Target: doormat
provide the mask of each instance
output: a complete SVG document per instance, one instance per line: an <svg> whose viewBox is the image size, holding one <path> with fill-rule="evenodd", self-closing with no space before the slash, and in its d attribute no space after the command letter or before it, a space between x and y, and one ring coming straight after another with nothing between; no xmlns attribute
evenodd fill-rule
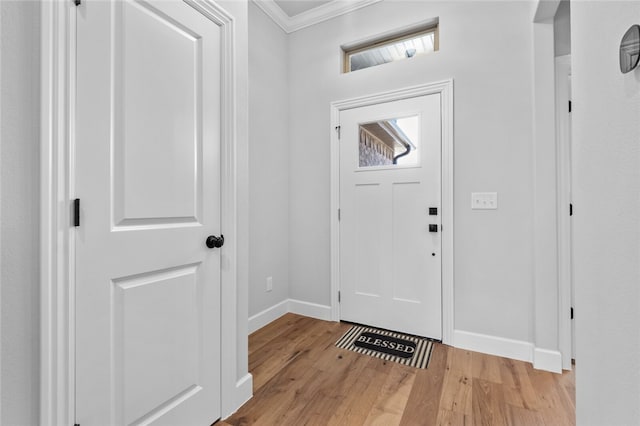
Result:
<svg viewBox="0 0 640 426"><path fill-rule="evenodd" d="M335 345L340 348L383 359L418 368L426 369L429 363L433 347L433 342L427 339L423 338L365 326L354 325L337 341Z"/></svg>

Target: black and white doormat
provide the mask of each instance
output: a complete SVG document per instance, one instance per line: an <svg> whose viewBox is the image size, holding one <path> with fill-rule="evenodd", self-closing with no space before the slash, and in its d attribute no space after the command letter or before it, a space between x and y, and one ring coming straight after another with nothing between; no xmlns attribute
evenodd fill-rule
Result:
<svg viewBox="0 0 640 426"><path fill-rule="evenodd" d="M354 325L336 343L337 347L354 351L363 354L391 361L418 368L426 369L429 363L434 343L424 338L369 327Z"/></svg>

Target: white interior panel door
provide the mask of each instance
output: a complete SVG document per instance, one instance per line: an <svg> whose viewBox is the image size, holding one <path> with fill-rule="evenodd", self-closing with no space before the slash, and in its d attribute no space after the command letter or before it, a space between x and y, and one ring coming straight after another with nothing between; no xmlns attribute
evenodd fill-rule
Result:
<svg viewBox="0 0 640 426"><path fill-rule="evenodd" d="M75 191L81 202L81 222L76 235L76 422L82 425L208 425L220 418L220 249L205 246L208 235L220 236L220 28L183 1L83 1L77 13L76 125L75 130Z"/></svg>
<svg viewBox="0 0 640 426"><path fill-rule="evenodd" d="M382 328L438 339L442 337L441 314L441 111L440 93L347 110L340 113L340 263L341 319Z"/></svg>

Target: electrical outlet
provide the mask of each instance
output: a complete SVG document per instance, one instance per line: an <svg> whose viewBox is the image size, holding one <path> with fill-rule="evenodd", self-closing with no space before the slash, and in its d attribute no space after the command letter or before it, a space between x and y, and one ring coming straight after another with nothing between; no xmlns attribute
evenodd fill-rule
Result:
<svg viewBox="0 0 640 426"><path fill-rule="evenodd" d="M477 193L472 193L472 202L471 209L498 209L497 198L497 192L479 192Z"/></svg>
<svg viewBox="0 0 640 426"><path fill-rule="evenodd" d="M267 292L271 292L273 289L273 279L271 276L266 278L266 290Z"/></svg>

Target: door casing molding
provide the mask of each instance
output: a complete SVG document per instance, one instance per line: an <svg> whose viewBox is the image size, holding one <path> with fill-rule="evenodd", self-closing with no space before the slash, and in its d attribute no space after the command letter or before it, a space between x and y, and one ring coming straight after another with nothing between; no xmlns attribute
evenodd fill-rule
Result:
<svg viewBox="0 0 640 426"><path fill-rule="evenodd" d="M562 370L572 370L572 320L569 314L572 308L572 249L570 208L571 198L571 123L569 113L567 113L568 103L571 99L569 77L571 73L571 54L555 58L556 130L557 184L558 251L559 320L559 346L562 357Z"/></svg>
<svg viewBox="0 0 640 426"><path fill-rule="evenodd" d="M340 288L340 260L339 243L340 239L338 215L340 193L339 188L339 141L337 128L340 124L340 111L381 103L394 101L439 93L441 97L442 144L441 157L442 265L442 339L444 344L453 344L454 316L454 254L453 167L453 79L452 79L368 95L330 103L331 124L330 135L331 145L330 149L331 161L331 201L330 205L331 247L331 320L340 321L340 308L338 300L338 292Z"/></svg>
<svg viewBox="0 0 640 426"><path fill-rule="evenodd" d="M74 229L71 225L71 203L74 193L74 116L76 47L75 42L76 14L82 12L83 5L77 6L69 0L42 1L41 68L41 196L40 227L41 337L40 424L63 425L75 424L75 360L74 353L75 343L75 260ZM236 57L235 19L212 0L183 0L221 28L221 93L222 97L221 136L221 226L227 239L221 253L221 340L228 343L221 346L221 414L223 418L232 413L252 395L252 374L237 378L238 365L237 282L238 271L237 188Z"/></svg>

